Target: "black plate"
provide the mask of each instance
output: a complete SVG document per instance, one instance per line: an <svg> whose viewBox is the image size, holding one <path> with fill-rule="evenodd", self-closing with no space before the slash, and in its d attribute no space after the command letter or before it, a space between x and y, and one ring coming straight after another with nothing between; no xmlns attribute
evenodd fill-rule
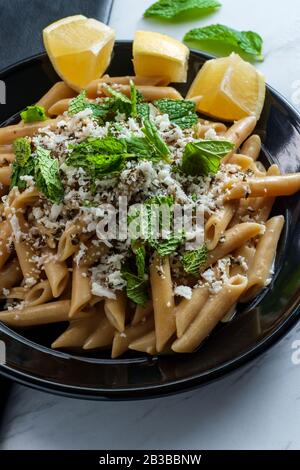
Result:
<svg viewBox="0 0 300 470"><path fill-rule="evenodd" d="M146 398L190 389L220 377L233 370L262 353L284 335L298 321L300 314L299 302L300 296L300 201L298 195L278 200L273 213L283 213L286 218L285 230L280 243L273 282L254 302L240 308L239 313L232 322L218 327L200 349L193 354L164 356L151 358L141 355L134 355L112 360L109 356L98 353L83 355L79 353L69 354L49 349L51 342L59 332L63 330L64 325L46 326L19 332L0 324L0 340L5 341L7 349L7 364L0 369L3 374L27 385L71 396L100 399L109 398ZM268 86L264 111L256 130L263 139L262 160L266 163L277 163L283 173L300 171L300 116L284 98ZM11 122L14 115L27 105L36 102L58 79L46 55L39 55L7 69L0 75L0 79L5 81L7 89L7 105L0 105L0 122ZM115 47L113 60L108 72L112 75L126 75L132 73L131 54L131 42L118 42ZM202 65L211 56L191 51L189 71L189 84ZM188 85L177 87L182 91L187 90Z"/></svg>

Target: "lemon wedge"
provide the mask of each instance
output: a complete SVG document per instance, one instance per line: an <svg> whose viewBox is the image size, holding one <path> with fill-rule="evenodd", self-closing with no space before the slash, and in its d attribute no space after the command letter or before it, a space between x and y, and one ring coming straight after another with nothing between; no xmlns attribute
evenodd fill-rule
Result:
<svg viewBox="0 0 300 470"><path fill-rule="evenodd" d="M169 36L155 32L143 31L136 31L133 44L133 64L136 75L145 76L162 76L166 78L166 82L186 82L189 50L183 43Z"/></svg>
<svg viewBox="0 0 300 470"><path fill-rule="evenodd" d="M252 65L244 60L237 54L233 53L228 57L210 60L206 62L198 73L189 90L186 99L196 98L198 111L218 119L231 121L238 120L244 117L252 115L259 119L263 108L266 89L264 76Z"/></svg>
<svg viewBox="0 0 300 470"><path fill-rule="evenodd" d="M43 38L45 47L53 66L60 77L74 90L79 91L84 88L93 80L100 77L104 73L110 62L115 36L114 30L102 23L94 19L87 18L81 14L64 18L49 25L43 31Z"/></svg>

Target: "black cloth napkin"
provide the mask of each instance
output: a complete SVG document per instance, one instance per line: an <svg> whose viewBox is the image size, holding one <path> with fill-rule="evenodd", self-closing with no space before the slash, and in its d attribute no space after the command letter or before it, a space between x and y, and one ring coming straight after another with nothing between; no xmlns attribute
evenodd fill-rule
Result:
<svg viewBox="0 0 300 470"><path fill-rule="evenodd" d="M108 23L113 1L114 0L0 0L0 70L18 61L31 56L44 50L42 39L42 32L43 28L54 21L67 16L78 14L82 14L88 17L92 17L104 22Z"/></svg>

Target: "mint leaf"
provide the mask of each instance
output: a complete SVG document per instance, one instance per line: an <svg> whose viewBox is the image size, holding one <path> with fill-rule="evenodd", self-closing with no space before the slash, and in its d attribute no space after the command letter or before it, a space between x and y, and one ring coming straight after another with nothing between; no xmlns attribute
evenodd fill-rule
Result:
<svg viewBox="0 0 300 470"><path fill-rule="evenodd" d="M31 155L31 147L29 141L25 138L17 138L13 143L13 150L15 154L17 164L23 167L25 166L27 162Z"/></svg>
<svg viewBox="0 0 300 470"><path fill-rule="evenodd" d="M146 272L146 253L145 248L146 247L142 246L140 247L139 247L135 250L136 262L137 269L139 278L144 279Z"/></svg>
<svg viewBox="0 0 300 470"><path fill-rule="evenodd" d="M25 110L20 113L21 118L24 123L28 123L41 121L45 121L47 118L45 111L45 110L42 106L36 105L31 105L33 106L28 106Z"/></svg>
<svg viewBox="0 0 300 470"><path fill-rule="evenodd" d="M139 305L144 305L147 301L149 297L148 294L148 283L147 281L131 272L127 266L124 266L121 271L123 279L126 281L126 289L127 297L135 303Z"/></svg>
<svg viewBox="0 0 300 470"><path fill-rule="evenodd" d="M183 129L193 127L198 121L198 116L196 113L196 105L194 102L187 100L159 99L161 100L156 100L153 104L157 107L162 114L168 114L170 121L177 125Z"/></svg>
<svg viewBox="0 0 300 470"><path fill-rule="evenodd" d="M168 162L170 161L171 154L169 149L167 145L160 136L158 131L154 123L148 119L144 119L144 126L141 131L145 134L146 139L148 143L153 149L155 155L160 159L164 160Z"/></svg>
<svg viewBox="0 0 300 470"><path fill-rule="evenodd" d="M86 91L82 90L79 95L75 97L70 101L68 111L69 116L73 116L82 111L86 109L91 109L93 118L103 123L112 114L115 101L114 99L108 97L103 99L98 103L94 103L87 100L86 95Z"/></svg>
<svg viewBox="0 0 300 470"><path fill-rule="evenodd" d="M130 81L130 85L131 103L131 116L133 117L137 117L137 101L138 103L137 89L133 81L131 79Z"/></svg>
<svg viewBox="0 0 300 470"><path fill-rule="evenodd" d="M250 31L239 31L220 24L216 24L200 28L195 28L186 33L183 40L188 43L192 43L203 49L207 43L214 44L218 44L229 47L233 51L245 54L255 60L262 61L263 59L262 50L263 40L257 33Z"/></svg>
<svg viewBox="0 0 300 470"><path fill-rule="evenodd" d="M150 107L148 103L144 102L139 102L141 103L137 103L137 112L138 116L140 116L143 120L145 119L149 119L150 113Z"/></svg>
<svg viewBox="0 0 300 470"><path fill-rule="evenodd" d="M87 167L90 172L97 177L110 176L114 176L122 171L124 167L125 163L124 156L121 154L99 155L94 155L86 157L88 162L89 162Z"/></svg>
<svg viewBox="0 0 300 470"><path fill-rule="evenodd" d="M207 261L208 253L208 251L206 246L204 243L199 249L187 252L182 256L181 261L185 272L192 275L197 276L199 275L199 270L202 265Z"/></svg>
<svg viewBox="0 0 300 470"><path fill-rule="evenodd" d="M34 160L32 156L30 156L25 164L22 166L15 160L12 165L12 171L10 188L17 187L21 190L26 189L27 184L26 183L26 182L21 179L21 177L26 176L34 176Z"/></svg>
<svg viewBox="0 0 300 470"><path fill-rule="evenodd" d="M126 139L127 150L128 154L130 154L134 157L141 159L147 159L145 160L155 159L155 154L153 150L153 148L148 142L146 138L147 137L140 137L132 136Z"/></svg>
<svg viewBox="0 0 300 470"><path fill-rule="evenodd" d="M149 241L151 247L155 249L156 253L161 257L168 256L178 249L177 248L183 243L183 242L185 238L184 235L178 234L180 235L174 235L170 236L170 238L157 241Z"/></svg>
<svg viewBox="0 0 300 470"><path fill-rule="evenodd" d="M144 13L144 17L152 17L162 19L166 19L181 18L185 19L184 15L188 13L194 15L204 14L217 9L222 5L217 0L159 0L148 8Z"/></svg>
<svg viewBox="0 0 300 470"><path fill-rule="evenodd" d="M88 102L86 98L86 91L82 90L76 97L72 98L70 102L69 101L68 114L69 116L73 116L78 113L86 109L88 105Z"/></svg>
<svg viewBox="0 0 300 470"><path fill-rule="evenodd" d="M39 146L36 149L36 155L34 159L34 172L35 182L38 189L50 200L54 203L59 204L63 198L64 190L61 181L59 173L59 167L57 159L52 158L49 151Z"/></svg>
<svg viewBox="0 0 300 470"><path fill-rule="evenodd" d="M114 98L113 104L113 108L114 112L124 113L127 117L131 115L132 108L132 104L131 100L127 96L120 92L114 89L108 85L105 85L105 89L108 91L112 98Z"/></svg>
<svg viewBox="0 0 300 470"><path fill-rule="evenodd" d="M204 140L199 142L188 143L185 148L182 160L181 170L187 175L196 176L206 176L209 174L216 174L220 165L220 160L233 150L234 144L228 141L220 140Z"/></svg>

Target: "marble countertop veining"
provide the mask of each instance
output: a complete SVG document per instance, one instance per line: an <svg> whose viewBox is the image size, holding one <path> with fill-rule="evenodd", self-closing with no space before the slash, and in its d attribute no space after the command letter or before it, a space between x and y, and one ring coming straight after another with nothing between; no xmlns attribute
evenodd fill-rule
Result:
<svg viewBox="0 0 300 470"><path fill-rule="evenodd" d="M0 449L7 449L164 449L300 449L300 365L292 361L294 341L300 340L300 324L273 348L255 361L222 380L195 391L174 396L144 401L128 402L102 402L84 401L55 396L18 385L14 386L7 405L0 431ZM204 19L183 24L167 25L141 19L143 12L152 0L115 0L110 23L117 31L117 38L131 38L136 29L158 30L179 38L189 29L196 26L219 22L243 30L251 29L260 33L265 39L265 61L258 66L266 76L268 81L300 109L300 9L298 0L244 0L240 2L233 0L221 0L223 7L219 12Z"/></svg>

